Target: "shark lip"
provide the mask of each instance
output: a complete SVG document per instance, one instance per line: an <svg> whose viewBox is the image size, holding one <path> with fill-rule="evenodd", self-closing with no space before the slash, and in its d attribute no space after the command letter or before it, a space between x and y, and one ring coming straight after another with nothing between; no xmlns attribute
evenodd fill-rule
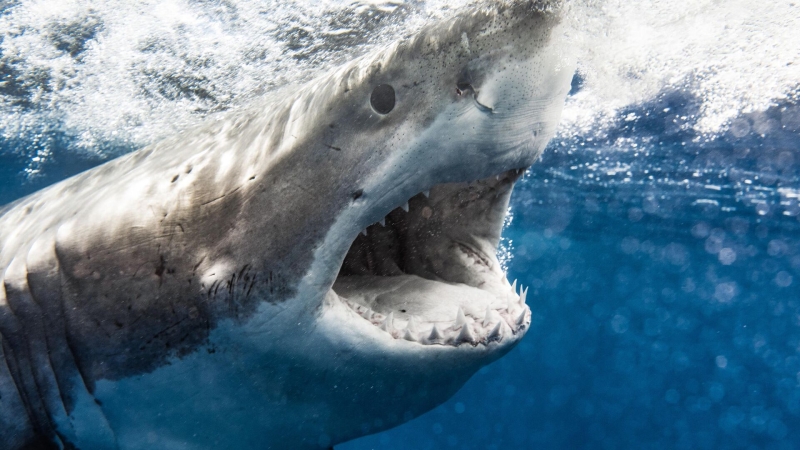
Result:
<svg viewBox="0 0 800 450"><path fill-rule="evenodd" d="M336 296L351 312L354 320L367 321L394 339L409 341L423 345L458 346L470 345L475 347L517 340L530 324L530 311L525 302L528 289L509 283L495 255L508 208L508 201L514 184L525 169L513 169L478 181L439 184L414 196L405 203L389 212L383 219L363 230L352 243L333 286Z"/></svg>

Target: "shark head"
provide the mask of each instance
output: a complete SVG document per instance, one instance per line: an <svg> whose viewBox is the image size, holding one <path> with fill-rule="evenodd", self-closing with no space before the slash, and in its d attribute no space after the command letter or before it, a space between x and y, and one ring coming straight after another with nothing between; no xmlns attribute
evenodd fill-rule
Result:
<svg viewBox="0 0 800 450"><path fill-rule="evenodd" d="M444 402L479 368L506 354L522 338L531 321L524 288L508 281L496 255L514 181L538 158L554 132L573 73L571 61L558 38L558 14L532 2L515 2L474 10L428 28L377 53L367 55L306 86L287 105L300 118L294 126L288 116L283 134L300 139L284 145L305 150L304 157L287 156L293 166L309 172L296 174L294 189L325 186L292 220L309 235L307 265L289 299L266 308L247 323L248 337L271 330L263 346L275 345L275 335L282 332L281 353L291 368L293 403L304 405L304 429L309 440L335 443L399 424ZM293 319L280 319L289 329L276 330L275 310Z"/></svg>
<svg viewBox="0 0 800 450"><path fill-rule="evenodd" d="M12 304L29 334L52 345L38 362L44 372L50 359L70 395L47 397L39 423L53 419L57 434L79 448L147 448L191 444L190 448L321 448L408 421L448 399L475 371L505 354L522 338L531 322L525 289L507 281L496 254L514 182L540 155L554 131L574 71L559 30L559 10L545 2L510 0L466 11L385 48L363 56L297 88L276 94L268 101L218 119L50 187L0 212L1 310ZM32 399L42 394L21 379L16 381ZM42 315L48 328L35 328ZM8 341L22 350L24 341Z"/></svg>

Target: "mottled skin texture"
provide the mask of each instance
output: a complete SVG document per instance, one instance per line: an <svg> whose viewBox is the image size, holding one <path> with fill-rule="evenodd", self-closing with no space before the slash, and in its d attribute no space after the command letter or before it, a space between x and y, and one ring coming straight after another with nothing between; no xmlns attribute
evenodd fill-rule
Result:
<svg viewBox="0 0 800 450"><path fill-rule="evenodd" d="M530 133L552 134L553 123L536 121L537 104L531 107L524 91L480 93L480 86L502 66L504 75L513 77L514 61L524 61L548 42L555 17L537 11L528 2L507 7L493 6L426 29L421 34L349 64L270 103L233 114L108 163L29 196L0 211L0 447L8 450L63 445L87 449L118 445L115 426L105 419L108 412L93 396L96 383L146 375L192 354L221 352L212 336L220 323L246 324L262 311L301 300L310 317L315 317L339 267L331 267L313 298L298 298L302 278L309 272L319 247L334 246L342 259L349 243L326 241L337 218L350 208L369 203L395 205L431 184L481 177L534 162L545 144ZM451 136L427 133L443 115L479 114L470 95L458 95L455 88L466 72L484 104L504 106L495 117L453 128ZM444 401L477 368L508 350L503 349L453 375L453 383L441 386L442 394L419 404L418 413ZM377 115L367 101L374 86L391 83L397 94L397 105L389 115ZM350 239L373 218L367 212L352 224ZM359 430L343 430L340 437L330 433L333 442L360 434ZM377 172L395 176L381 185L373 181ZM563 99L563 86L552 95ZM269 326L272 318L258 318Z"/></svg>

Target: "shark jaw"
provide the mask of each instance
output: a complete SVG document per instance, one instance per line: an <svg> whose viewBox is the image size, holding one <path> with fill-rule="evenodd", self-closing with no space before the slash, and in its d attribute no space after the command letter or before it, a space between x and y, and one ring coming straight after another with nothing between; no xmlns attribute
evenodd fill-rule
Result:
<svg viewBox="0 0 800 450"><path fill-rule="evenodd" d="M488 346L501 347L519 340L530 324L530 310L526 304L527 290L516 282L508 283L496 255L512 187L524 169L513 169L478 181L438 184L414 196L359 233L348 250L327 302L329 307L346 306L348 322L367 323L378 329L384 336L422 346L478 347L484 352Z"/></svg>

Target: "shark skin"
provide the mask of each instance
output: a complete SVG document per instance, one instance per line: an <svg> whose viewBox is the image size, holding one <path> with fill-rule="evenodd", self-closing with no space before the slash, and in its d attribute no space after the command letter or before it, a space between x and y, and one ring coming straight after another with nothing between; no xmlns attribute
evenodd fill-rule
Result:
<svg viewBox="0 0 800 450"><path fill-rule="evenodd" d="M525 289L507 281L495 255L514 182L538 158L555 130L574 69L560 31L560 8L546 2L512 1L482 5L353 61L267 102L227 115L53 185L0 210L0 447L11 450L30 448L125 449L320 449L404 423L446 401L481 367L504 355L522 338L531 321Z"/></svg>

